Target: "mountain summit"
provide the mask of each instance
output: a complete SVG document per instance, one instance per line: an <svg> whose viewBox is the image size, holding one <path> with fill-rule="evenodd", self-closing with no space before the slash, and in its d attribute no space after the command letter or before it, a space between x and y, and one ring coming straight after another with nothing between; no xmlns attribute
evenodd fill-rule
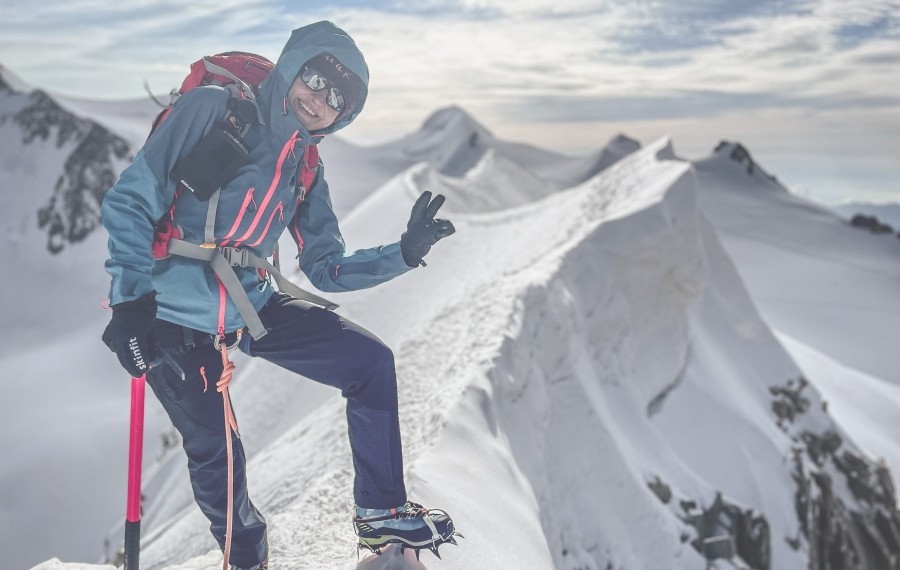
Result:
<svg viewBox="0 0 900 570"><path fill-rule="evenodd" d="M695 163L709 169L714 165L718 165L723 168L741 169L749 176L763 182L764 186L784 192L788 191L774 176L763 170L753 158L749 150L742 143L722 140L715 147L711 156Z"/></svg>
<svg viewBox="0 0 900 570"><path fill-rule="evenodd" d="M460 177L470 170L493 144L495 139L491 133L460 107L453 106L436 111L426 120L418 131L405 138L399 143L407 157L416 160L426 156L431 166L440 172L449 176Z"/></svg>

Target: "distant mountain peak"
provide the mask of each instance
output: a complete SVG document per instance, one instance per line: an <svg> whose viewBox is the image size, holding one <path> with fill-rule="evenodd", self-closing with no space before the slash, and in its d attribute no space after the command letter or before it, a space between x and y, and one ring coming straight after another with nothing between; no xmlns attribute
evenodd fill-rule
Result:
<svg viewBox="0 0 900 570"><path fill-rule="evenodd" d="M618 133L609 141L607 146L624 146L631 149L632 151L637 150L641 147L640 142L628 136L623 133Z"/></svg>
<svg viewBox="0 0 900 570"><path fill-rule="evenodd" d="M713 151L715 155L725 157L739 164L745 165L748 173L752 175L757 166L750 153L741 143L722 140L717 145Z"/></svg>
<svg viewBox="0 0 900 570"><path fill-rule="evenodd" d="M726 158L745 167L748 174L753 175L756 171L761 170L749 151L742 143L723 140L718 143L713 152L715 156Z"/></svg>
<svg viewBox="0 0 900 570"><path fill-rule="evenodd" d="M488 148L492 147L495 140L493 135L468 113L457 105L440 109L429 116L419 130L403 139L401 144L405 155L409 158L426 161L443 174L455 177L461 177L479 161Z"/></svg>
<svg viewBox="0 0 900 570"><path fill-rule="evenodd" d="M731 161L741 166L749 176L759 176L765 179L786 191L787 189L780 183L776 177L770 174L760 167L754 159L749 151L742 143L723 140L718 143L713 152L714 159Z"/></svg>
<svg viewBox="0 0 900 570"><path fill-rule="evenodd" d="M439 109L431 114L425 121L422 126L422 130L434 131L437 130L443 131L450 128L467 128L477 132L482 132L489 135L489 131L482 125L470 114L462 108L455 105Z"/></svg>

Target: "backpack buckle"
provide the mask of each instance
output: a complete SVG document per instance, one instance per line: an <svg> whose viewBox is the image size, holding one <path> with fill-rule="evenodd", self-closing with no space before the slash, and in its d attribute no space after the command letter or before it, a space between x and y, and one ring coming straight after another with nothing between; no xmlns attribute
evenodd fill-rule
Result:
<svg viewBox="0 0 900 570"><path fill-rule="evenodd" d="M231 267L245 267L252 266L250 262L250 252L245 249L241 249L230 247L222 247L218 249Z"/></svg>

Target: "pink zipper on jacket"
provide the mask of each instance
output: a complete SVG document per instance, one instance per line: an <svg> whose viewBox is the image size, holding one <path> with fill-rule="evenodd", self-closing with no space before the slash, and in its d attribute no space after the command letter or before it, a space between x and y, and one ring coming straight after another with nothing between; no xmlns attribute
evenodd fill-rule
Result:
<svg viewBox="0 0 900 570"><path fill-rule="evenodd" d="M259 207L251 225L245 233L239 238L235 242L233 247L237 247L251 236L259 223L268 204L274 195L280 181L283 165L289 153L293 153L295 144L298 139L299 131L295 131L291 137L283 147L276 165L273 179L267 192Z"/></svg>
<svg viewBox="0 0 900 570"><path fill-rule="evenodd" d="M225 246L230 239L236 232L250 204L253 200L254 187L251 187L246 195L240 210L228 234L223 238L219 244L221 246Z"/></svg>
<svg viewBox="0 0 900 570"><path fill-rule="evenodd" d="M304 242L297 227L296 218L296 213L295 218L291 223L291 230L293 233L298 246L298 257L303 251Z"/></svg>
<svg viewBox="0 0 900 570"><path fill-rule="evenodd" d="M280 201L273 210L269 217L264 229L258 239L254 242L247 246L252 248L257 246L267 237L269 229L274 218L276 213L280 213L280 221L284 219L283 210L284 210L283 201Z"/></svg>

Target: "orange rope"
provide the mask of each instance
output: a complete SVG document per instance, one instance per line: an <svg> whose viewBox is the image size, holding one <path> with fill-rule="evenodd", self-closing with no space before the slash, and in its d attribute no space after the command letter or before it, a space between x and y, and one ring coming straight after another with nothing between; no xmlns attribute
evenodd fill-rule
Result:
<svg viewBox="0 0 900 570"><path fill-rule="evenodd" d="M233 524L233 498L234 476L234 461L231 431L240 437L229 394L228 387L234 372L235 366L228 356L227 347L223 337L220 346L220 350L222 358L223 370L216 384L218 392L222 393L224 410L227 457L228 468L227 473L228 486L227 491L227 512L225 546L223 565L223 570L228 570L230 555Z"/></svg>

